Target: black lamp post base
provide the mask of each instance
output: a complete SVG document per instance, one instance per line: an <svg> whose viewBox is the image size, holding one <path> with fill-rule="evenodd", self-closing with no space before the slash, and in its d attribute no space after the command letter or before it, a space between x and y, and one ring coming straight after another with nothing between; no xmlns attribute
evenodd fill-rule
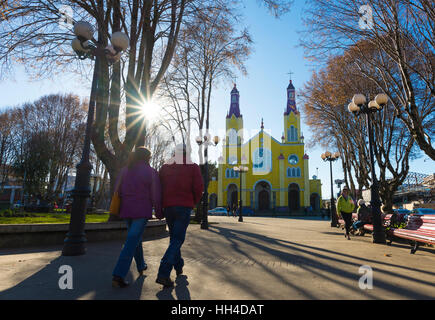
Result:
<svg viewBox="0 0 435 320"><path fill-rule="evenodd" d="M62 251L62 255L65 256L77 256L86 254L86 248L85 244L87 241L84 235L82 237L78 239L70 238L67 237L64 242L64 246Z"/></svg>
<svg viewBox="0 0 435 320"><path fill-rule="evenodd" d="M238 222L243 222L243 217L241 216L239 216Z"/></svg>
<svg viewBox="0 0 435 320"><path fill-rule="evenodd" d="M376 234L378 233L373 233L373 243L382 244L386 244L386 241L385 234L381 232L382 233Z"/></svg>

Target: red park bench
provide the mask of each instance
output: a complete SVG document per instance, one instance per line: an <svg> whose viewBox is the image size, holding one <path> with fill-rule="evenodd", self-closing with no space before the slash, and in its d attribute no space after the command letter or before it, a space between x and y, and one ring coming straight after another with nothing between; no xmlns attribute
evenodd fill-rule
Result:
<svg viewBox="0 0 435 320"><path fill-rule="evenodd" d="M386 233L388 242L387 245L391 245L394 237L401 238L409 240L412 247L411 250L411 254L415 253L421 243L431 244L435 244L435 215L423 215L413 214L408 216L408 222L406 228L397 228L389 227L393 216L393 214L383 215L383 226L387 229ZM363 228L367 231L373 232L373 224L365 224ZM342 229L344 229L344 220L339 218L339 224ZM405 214L397 214L396 218L402 221ZM352 220L356 221L357 217L357 213L352 213Z"/></svg>
<svg viewBox="0 0 435 320"><path fill-rule="evenodd" d="M392 214L386 214L388 215L382 214L383 220L383 226L385 227L389 225ZM363 226L364 230L365 230L373 232L373 225L371 224L366 224ZM338 219L339 227L341 227L343 230L345 227L345 223L343 219ZM352 223L356 221L357 221L358 217L357 213L352 213Z"/></svg>
<svg viewBox="0 0 435 320"><path fill-rule="evenodd" d="M389 226L391 218L394 215L392 214L382 214L381 216L383 219L383 227L385 227ZM371 224L365 224L363 227L365 230L373 232L373 225Z"/></svg>
<svg viewBox="0 0 435 320"><path fill-rule="evenodd" d="M411 254L414 254L417 250L420 243L435 244L435 215L413 215L408 216L408 223L406 228L400 229L396 228L392 228L387 232L387 236L389 241L388 245L392 245L391 244L393 240L393 236L396 237L405 239L410 240L411 246Z"/></svg>

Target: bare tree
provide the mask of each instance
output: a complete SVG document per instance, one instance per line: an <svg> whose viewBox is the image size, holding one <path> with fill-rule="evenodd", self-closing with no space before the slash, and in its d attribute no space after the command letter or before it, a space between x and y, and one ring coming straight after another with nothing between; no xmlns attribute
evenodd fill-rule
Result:
<svg viewBox="0 0 435 320"><path fill-rule="evenodd" d="M3 192L5 184L8 182L8 177L11 172L12 167L11 165L13 157L13 128L15 124L15 118L13 114L7 110L4 110L0 115L0 175L1 179L0 184L0 192Z"/></svg>
<svg viewBox="0 0 435 320"><path fill-rule="evenodd" d="M128 154L135 145L144 145L145 139L144 120L149 104L170 64L178 42L182 26L200 13L212 13L216 1L208 0L155 0L145 1L115 0L111 1L95 0L71 0L62 2L72 8L74 21L85 20L92 24L96 31L94 39L102 48L107 46L113 33L119 31L125 32L129 38L129 48L118 63L109 66L106 57L98 57L94 64L98 71L95 122L93 127L92 140L96 152L109 172L112 191L115 179L121 167L125 164ZM70 28L59 28L59 20L62 16L58 4L49 0L21 0L18 5L12 5L2 11L3 16L0 20L0 56L2 75L6 75L16 62L23 63L27 66L36 66L35 70L38 76L50 75L59 70L86 73L90 66L89 62L78 62L69 45L74 36ZM278 0L261 0L276 16L284 13L290 6L291 1ZM125 122L125 133L121 131L121 122ZM109 140L106 139L106 129L109 133ZM125 113L120 112L125 108Z"/></svg>
<svg viewBox="0 0 435 320"><path fill-rule="evenodd" d="M347 109L349 98L356 92L372 93L377 91L376 85L361 74L353 62L352 55L347 53L343 56L335 57L330 60L326 69L321 71L319 75L313 75L313 79L306 85L306 90L303 95L305 101L304 108L308 119L308 124L316 133L325 132L321 134L315 134L317 141L321 140L326 145L337 147L343 157L342 162L345 172L346 184L350 184L352 190L355 195L355 186L352 176L356 177L359 189L370 186L370 174L368 143L368 133L364 117L355 117ZM391 211L394 192L403 182L409 172L409 160L412 156L414 141L413 137L409 135L404 124L398 119L393 106L397 101L392 100L380 114L372 115L374 118L372 122L374 130L375 140L374 148L377 164L379 168L380 194L384 204L383 211ZM374 99L373 93L370 98ZM392 178L387 178L392 174Z"/></svg>
<svg viewBox="0 0 435 320"><path fill-rule="evenodd" d="M301 42L313 60L326 58L331 55L343 53L343 50L353 48L354 61L362 73L379 88L389 95L390 99L398 101L394 104L397 118L402 121L419 146L431 159L435 160L435 149L432 143L435 132L435 31L434 25L435 11L432 0L405 1L401 0L371 0L367 1L349 0L330 1L326 0L312 0L306 15L307 29Z"/></svg>
<svg viewBox="0 0 435 320"><path fill-rule="evenodd" d="M200 136L209 131L210 125L210 111L213 90L219 81L234 78L234 71L237 69L246 74L244 63L251 53L252 39L246 29L238 30L236 26L240 18L235 8L230 5L230 1L218 1L214 7L198 13L192 21L187 24L181 35L183 40L173 60L173 67L163 82L165 86L162 92L169 102L166 108L167 116L178 128L183 140L187 143L191 143L191 123L196 123ZM200 163L204 163L202 149L199 147L199 155Z"/></svg>

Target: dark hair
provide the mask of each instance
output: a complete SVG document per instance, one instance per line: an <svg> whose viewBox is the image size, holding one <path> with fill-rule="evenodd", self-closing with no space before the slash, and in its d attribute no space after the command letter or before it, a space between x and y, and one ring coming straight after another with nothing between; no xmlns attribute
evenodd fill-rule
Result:
<svg viewBox="0 0 435 320"><path fill-rule="evenodd" d="M127 165L129 169L133 168L138 162L145 161L148 165L151 155L151 153L149 149L145 147L137 147L134 149L136 150L131 152L129 156Z"/></svg>

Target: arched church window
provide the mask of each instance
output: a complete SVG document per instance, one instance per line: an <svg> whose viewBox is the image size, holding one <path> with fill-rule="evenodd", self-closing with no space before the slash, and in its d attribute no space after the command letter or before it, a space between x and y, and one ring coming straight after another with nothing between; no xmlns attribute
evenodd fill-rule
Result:
<svg viewBox="0 0 435 320"><path fill-rule="evenodd" d="M296 127L292 126L288 129L288 141L291 142L297 142L298 140L298 132Z"/></svg>
<svg viewBox="0 0 435 320"><path fill-rule="evenodd" d="M237 131L234 129L230 129L228 133L229 141L229 145L237 145L238 139Z"/></svg>
<svg viewBox="0 0 435 320"><path fill-rule="evenodd" d="M297 168L297 177L301 177L301 169L299 168Z"/></svg>

